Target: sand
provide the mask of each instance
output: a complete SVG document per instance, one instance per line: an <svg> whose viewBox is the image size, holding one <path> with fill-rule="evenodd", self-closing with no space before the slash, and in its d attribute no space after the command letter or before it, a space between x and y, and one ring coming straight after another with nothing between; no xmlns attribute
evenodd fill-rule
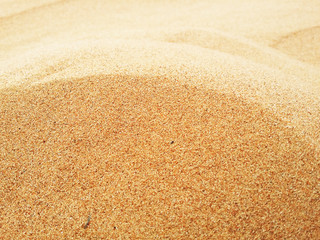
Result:
<svg viewBox="0 0 320 240"><path fill-rule="evenodd" d="M87 0L0 0L0 239L320 239L320 2L313 0L304 1L246 0L233 1L131 0L109 1Z"/></svg>

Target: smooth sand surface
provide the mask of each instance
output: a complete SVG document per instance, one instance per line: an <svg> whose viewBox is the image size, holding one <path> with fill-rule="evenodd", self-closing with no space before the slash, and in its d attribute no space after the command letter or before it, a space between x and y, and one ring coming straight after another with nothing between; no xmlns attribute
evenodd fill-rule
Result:
<svg viewBox="0 0 320 240"><path fill-rule="evenodd" d="M0 239L320 239L320 2L316 0L301 1L251 0L226 1L112 0L108 1L92 0L0 0Z"/></svg>

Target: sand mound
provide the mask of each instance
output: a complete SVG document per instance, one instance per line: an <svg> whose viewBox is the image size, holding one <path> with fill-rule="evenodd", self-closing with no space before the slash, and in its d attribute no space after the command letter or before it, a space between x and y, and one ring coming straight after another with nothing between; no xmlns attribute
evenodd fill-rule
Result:
<svg viewBox="0 0 320 240"><path fill-rule="evenodd" d="M95 1L79 0L75 1L16 0L0 2L0 51L0 211L0 238L9 239L47 238L52 239L239 239L318 239L320 235L320 187L319 183L320 135L320 73L317 42L320 6L318 1L308 0L309 5L298 1L279 3L275 1L187 1Z"/></svg>
<svg viewBox="0 0 320 240"><path fill-rule="evenodd" d="M128 236L138 238L145 236L154 237L232 237L256 235L263 238L289 236L315 236L317 230L314 225L318 221L317 188L317 157L314 146L299 137L282 121L259 105L247 103L244 99L191 86L178 84L165 78L143 77L100 76L70 81L64 81L23 89L9 91L1 96L1 138L4 143L1 156L7 160L2 165L2 185L8 192L1 200L7 206L3 214L5 219L15 219L12 224L3 224L2 229L9 234L11 229L20 229L18 236L31 236L31 230L39 236L48 236L107 237ZM93 223L88 230L80 229L90 212ZM285 221L285 227L278 228Z"/></svg>

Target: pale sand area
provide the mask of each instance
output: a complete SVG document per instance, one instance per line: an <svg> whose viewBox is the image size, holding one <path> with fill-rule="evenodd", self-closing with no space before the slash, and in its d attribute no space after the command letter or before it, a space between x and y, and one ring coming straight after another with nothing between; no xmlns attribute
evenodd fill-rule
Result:
<svg viewBox="0 0 320 240"><path fill-rule="evenodd" d="M320 239L320 1L299 1L251 0L228 1L137 1L59 0L0 0L0 239L266 239Z"/></svg>

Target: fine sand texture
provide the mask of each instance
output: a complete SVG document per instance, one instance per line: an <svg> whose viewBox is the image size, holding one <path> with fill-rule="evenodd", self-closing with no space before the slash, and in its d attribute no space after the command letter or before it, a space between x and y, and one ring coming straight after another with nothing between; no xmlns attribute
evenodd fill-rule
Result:
<svg viewBox="0 0 320 240"><path fill-rule="evenodd" d="M251 0L105 0L0 0L0 239L320 239L320 2L316 0L299 1Z"/></svg>

